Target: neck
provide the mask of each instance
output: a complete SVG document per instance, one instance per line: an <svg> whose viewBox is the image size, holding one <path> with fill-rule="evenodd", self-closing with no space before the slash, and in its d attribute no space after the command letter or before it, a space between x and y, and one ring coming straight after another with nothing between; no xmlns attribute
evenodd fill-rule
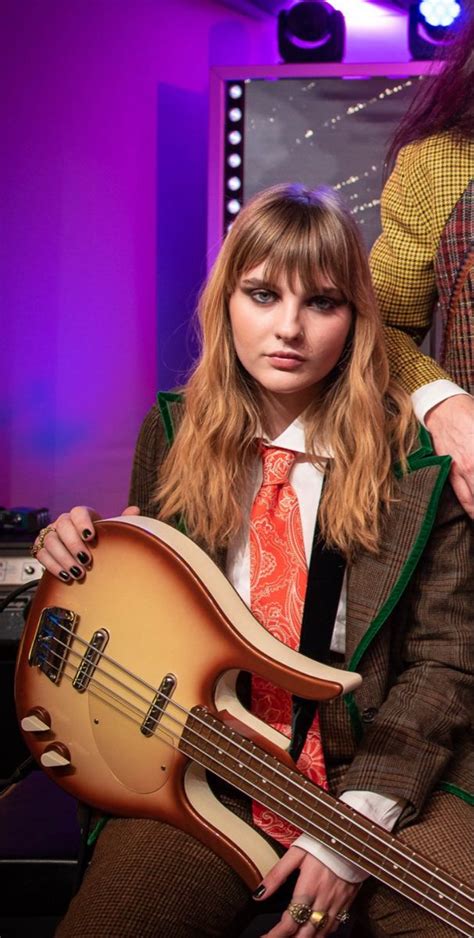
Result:
<svg viewBox="0 0 474 938"><path fill-rule="evenodd" d="M293 398L288 395L276 396L264 391L262 394L262 422L266 433L271 440L276 439L304 411L309 402L309 399Z"/></svg>

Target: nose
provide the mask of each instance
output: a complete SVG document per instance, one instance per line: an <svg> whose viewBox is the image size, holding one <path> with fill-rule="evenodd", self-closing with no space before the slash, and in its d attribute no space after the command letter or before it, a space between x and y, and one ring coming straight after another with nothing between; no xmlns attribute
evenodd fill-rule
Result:
<svg viewBox="0 0 474 938"><path fill-rule="evenodd" d="M293 342L302 337L303 333L299 303L289 300L280 304L275 322L275 334L277 338L289 342Z"/></svg>

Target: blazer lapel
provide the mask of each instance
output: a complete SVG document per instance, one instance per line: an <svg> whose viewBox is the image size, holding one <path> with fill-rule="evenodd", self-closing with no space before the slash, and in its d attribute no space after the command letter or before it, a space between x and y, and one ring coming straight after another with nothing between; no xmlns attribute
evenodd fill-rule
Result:
<svg viewBox="0 0 474 938"><path fill-rule="evenodd" d="M350 567L348 578L346 632L346 658L349 670L356 670L362 657L404 592L416 568L433 525L440 495L450 468L450 459L446 457L425 457L422 451L411 460L411 471L399 479L400 493L392 508L379 553L375 556L363 551Z"/></svg>

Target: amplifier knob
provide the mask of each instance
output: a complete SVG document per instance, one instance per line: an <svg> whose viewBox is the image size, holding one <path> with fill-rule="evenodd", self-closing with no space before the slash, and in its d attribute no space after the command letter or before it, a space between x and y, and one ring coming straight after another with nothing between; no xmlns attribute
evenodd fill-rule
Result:
<svg viewBox="0 0 474 938"><path fill-rule="evenodd" d="M40 759L41 764L46 768L62 768L71 764L71 759L69 751L65 745L61 743L57 743L44 751Z"/></svg>
<svg viewBox="0 0 474 938"><path fill-rule="evenodd" d="M51 719L47 711L40 707L36 707L29 711L27 715L21 719L21 728L26 732L45 732L50 730L51 726Z"/></svg>

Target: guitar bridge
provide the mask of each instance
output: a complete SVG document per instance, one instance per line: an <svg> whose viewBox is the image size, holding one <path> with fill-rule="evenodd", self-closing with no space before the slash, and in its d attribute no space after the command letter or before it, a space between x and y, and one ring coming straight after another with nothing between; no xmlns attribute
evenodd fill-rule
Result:
<svg viewBox="0 0 474 938"><path fill-rule="evenodd" d="M64 669L70 644L74 635L74 631L79 618L77 614L70 610L60 607L48 607L43 610L40 618L35 638L28 659L30 666L39 668L53 683L58 684Z"/></svg>
<svg viewBox="0 0 474 938"><path fill-rule="evenodd" d="M175 689L177 683L176 678L173 674L167 674L163 679L155 697L140 727L141 733L148 737L153 735L161 719Z"/></svg>

